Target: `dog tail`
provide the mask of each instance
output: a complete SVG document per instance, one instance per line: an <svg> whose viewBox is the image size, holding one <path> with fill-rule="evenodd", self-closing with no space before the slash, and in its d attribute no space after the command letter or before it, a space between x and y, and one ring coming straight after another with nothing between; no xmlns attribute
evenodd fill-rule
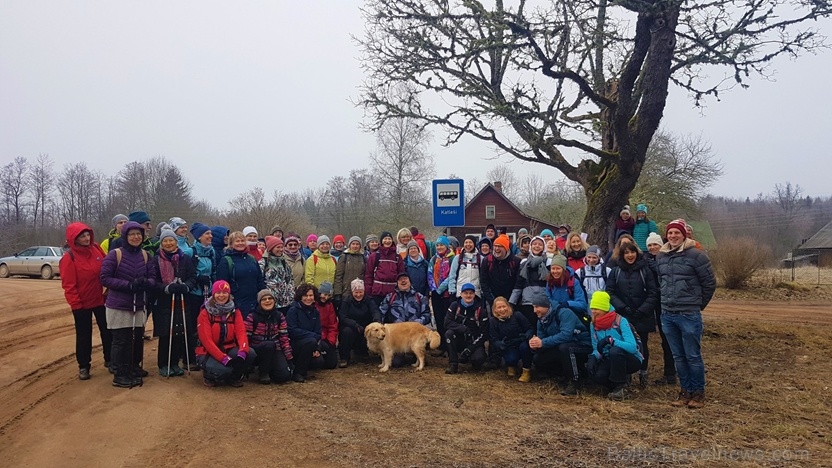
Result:
<svg viewBox="0 0 832 468"><path fill-rule="evenodd" d="M438 332L432 330L429 336L430 340L429 345L432 350L436 349L440 346L441 342L441 338Z"/></svg>

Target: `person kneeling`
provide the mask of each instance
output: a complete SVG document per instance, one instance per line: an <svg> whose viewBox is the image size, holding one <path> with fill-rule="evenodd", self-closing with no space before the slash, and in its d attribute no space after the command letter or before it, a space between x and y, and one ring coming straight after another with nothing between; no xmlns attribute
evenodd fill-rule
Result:
<svg viewBox="0 0 832 468"><path fill-rule="evenodd" d="M298 287L295 296L296 301L291 305L287 314L287 321L289 329L289 336L292 343L295 363L295 367L292 378L296 382L304 382L308 376L308 369L313 368L320 368L333 369L338 366L336 350L326 341L322 339L322 328L320 314L315 304L319 299L319 293L315 286L308 284L304 284Z"/></svg>
<svg viewBox="0 0 832 468"><path fill-rule="evenodd" d="M219 383L227 383L234 387L241 387L244 370L252 365L257 354L250 350L244 322L240 311L231 299L231 288L228 282L221 280L214 283L212 289L212 297L208 299L201 310L197 322L197 330L200 344L195 351L198 363L203 369L204 385L212 387Z"/></svg>
<svg viewBox="0 0 832 468"><path fill-rule="evenodd" d="M449 365L446 374L458 374L458 364L470 362L474 370L480 370L486 359L485 343L487 340L489 327L488 314L482 301L476 296L474 284L466 283L462 285L460 298L452 303L445 318L445 339L448 347Z"/></svg>
<svg viewBox="0 0 832 468"><path fill-rule="evenodd" d="M609 294L603 291L596 291L593 295L590 305L592 315L591 334L592 344L594 349L587 362L587 370L595 382L609 390L608 397L614 400L623 400L625 396L625 388L628 375L639 371L643 358L631 325L626 318L611 310Z"/></svg>
<svg viewBox="0 0 832 468"><path fill-rule="evenodd" d="M291 371L293 356L289 338L287 322L283 314L276 306L275 297L270 289L263 289L258 294L258 303L253 312L244 320L251 347L256 352L256 359L255 364L258 368L258 376L260 384L279 383L286 383L291 377Z"/></svg>
<svg viewBox="0 0 832 468"><path fill-rule="evenodd" d="M494 299L492 310L494 320L490 321L489 341L490 345L489 350L494 364L498 365L502 359L507 367L507 376L516 378L516 370L518 363L522 363L522 373L519 379L520 382L528 383L531 379L531 367L533 356L528 343L533 334L531 325L522 313L513 313L511 306L504 297L500 296Z"/></svg>

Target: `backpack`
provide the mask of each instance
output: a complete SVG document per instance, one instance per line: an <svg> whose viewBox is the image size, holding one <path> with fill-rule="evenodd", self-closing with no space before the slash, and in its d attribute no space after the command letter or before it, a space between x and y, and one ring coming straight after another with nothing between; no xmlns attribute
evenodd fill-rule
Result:
<svg viewBox="0 0 832 468"><path fill-rule="evenodd" d="M231 258L229 254L224 256L229 267L230 278L232 285L232 289L236 289L236 272L233 260ZM250 258L257 263L254 257L250 254L246 253L245 257Z"/></svg>
<svg viewBox="0 0 832 468"><path fill-rule="evenodd" d="M636 341L637 349L639 353L643 355L643 344L639 335L632 323L628 319L628 325ZM616 319L612 328L618 331L619 335L623 337L620 324L621 322L621 316L617 314ZM594 337L597 343L597 331L594 331Z"/></svg>
<svg viewBox="0 0 832 468"><path fill-rule="evenodd" d="M602 264L597 265L601 268L601 275L587 275L586 265L582 266L578 271L580 272L581 283L585 278L604 278L605 284L608 279L607 267Z"/></svg>
<svg viewBox="0 0 832 468"><path fill-rule="evenodd" d="M487 270L490 274L493 272L494 262L495 264L493 255L490 255L486 257L487 266ZM517 265L517 257L515 256L516 257L512 258L508 265L510 270L514 270L516 265Z"/></svg>
<svg viewBox="0 0 832 468"><path fill-rule="evenodd" d="M483 306L481 303L480 307L477 308L475 312L475 320L478 324L480 319ZM459 315L459 311L462 307L460 306L458 302L457 303L457 308L454 312L454 318L455 318Z"/></svg>

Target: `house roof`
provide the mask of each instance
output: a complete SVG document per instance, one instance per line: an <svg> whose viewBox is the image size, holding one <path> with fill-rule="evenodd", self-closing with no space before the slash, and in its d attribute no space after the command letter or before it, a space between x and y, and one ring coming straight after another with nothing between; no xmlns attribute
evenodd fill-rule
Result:
<svg viewBox="0 0 832 468"><path fill-rule="evenodd" d="M547 225L556 226L559 224L547 221L528 215L503 194L502 190L498 190L490 181L465 205L466 210L469 205L473 204L475 200L485 193L489 188L497 194L521 215L535 222Z"/></svg>
<svg viewBox="0 0 832 468"><path fill-rule="evenodd" d="M717 247L717 243L712 229L708 221L687 221L693 230L694 236L695 239L700 242L704 249L713 249Z"/></svg>
<svg viewBox="0 0 832 468"><path fill-rule="evenodd" d="M830 221L804 243L798 247L798 250L823 249L832 249L832 221Z"/></svg>

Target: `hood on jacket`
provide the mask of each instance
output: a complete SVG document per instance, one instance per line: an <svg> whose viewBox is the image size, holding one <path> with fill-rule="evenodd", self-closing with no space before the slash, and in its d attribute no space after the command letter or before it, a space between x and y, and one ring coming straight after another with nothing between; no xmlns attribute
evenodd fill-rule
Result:
<svg viewBox="0 0 832 468"><path fill-rule="evenodd" d="M124 238L125 246L127 242L127 234L129 230L134 229L139 229L142 234L142 241L146 240L146 232L144 227L138 223L134 221L129 221L123 225L121 233L121 237Z"/></svg>
<svg viewBox="0 0 832 468"><path fill-rule="evenodd" d="M85 231L89 231L91 236L91 243L95 242L94 234L93 229L81 222L72 222L67 226L66 231L66 241L67 245L71 248L75 247L75 239Z"/></svg>
<svg viewBox="0 0 832 468"><path fill-rule="evenodd" d="M683 242L678 248L674 249L671 246L669 242L665 243L659 251L665 253L670 253L674 251L680 252L688 249L696 247L696 241L687 237Z"/></svg>
<svg viewBox="0 0 832 468"><path fill-rule="evenodd" d="M225 248L224 240L226 235L228 235L229 231L228 227L222 226L212 226L210 229L212 233L212 246L216 249L220 251Z"/></svg>

